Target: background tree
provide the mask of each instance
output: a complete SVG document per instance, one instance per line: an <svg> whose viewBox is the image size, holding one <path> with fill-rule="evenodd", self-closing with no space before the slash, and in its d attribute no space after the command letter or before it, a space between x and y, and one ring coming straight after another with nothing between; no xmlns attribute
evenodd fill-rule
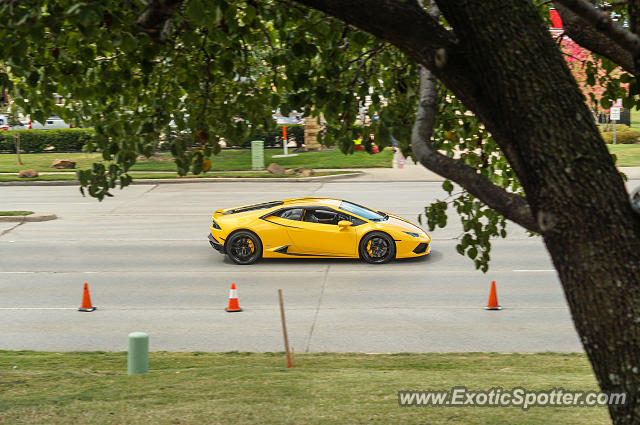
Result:
<svg viewBox="0 0 640 425"><path fill-rule="evenodd" d="M463 192L454 194L454 185L447 180L443 188L454 196L426 208L430 226L446 224L445 208L451 202L461 215L466 232L457 248L486 270L490 235L505 235L505 218L542 235L562 283L578 333L603 391L628 392L628 405L609 407L615 424L640 422L640 220L631 210L625 186L601 138L590 111L540 13L547 13L529 0L437 1L443 17L428 13L420 2L394 0L204 1L151 0L147 2L6 1L0 4L0 13L8 19L0 27L0 52L9 73L0 73L0 85L12 85L16 101L37 120L53 110L74 123L95 126L98 139L86 148L101 150L107 163L79 173L80 181L90 194L101 199L119 182L123 187L131 180L127 172L139 153L150 155L157 146L159 133L169 131L172 118L178 130L190 129L191 141L178 138L169 143L181 172L202 170L203 160L216 150L218 136L237 143L257 128L272 126L271 110L299 108L326 116L328 130L324 143L335 143L348 154L355 136L374 129L377 142L384 143L390 131L426 167L458 184ZM627 107L636 104L640 52L638 2L633 0L616 7L630 23L629 30L614 23L598 8L583 0L555 0L572 40L624 69L630 92L624 101ZM368 97L381 119L364 130L353 125L357 108ZM72 94L74 101L55 109L52 92ZM611 77L607 90L622 92L617 79Z"/></svg>
<svg viewBox="0 0 640 425"><path fill-rule="evenodd" d="M20 126L23 124L18 117L18 112L15 107L8 106L6 114L7 118L7 124L9 127ZM19 132L15 134L14 141L17 161L19 165L24 165L21 159L21 153L20 134Z"/></svg>

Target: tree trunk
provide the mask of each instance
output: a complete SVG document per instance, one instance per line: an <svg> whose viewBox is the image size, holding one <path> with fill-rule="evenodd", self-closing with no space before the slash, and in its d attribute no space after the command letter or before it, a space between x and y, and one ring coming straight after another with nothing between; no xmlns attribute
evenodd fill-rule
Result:
<svg viewBox="0 0 640 425"><path fill-rule="evenodd" d="M532 2L513 0L436 0L456 39L452 41L413 3L376 0L343 2L335 0L297 0L334 15L397 46L430 70L474 113L493 135L520 179L533 213L559 276L578 332L602 390L606 392L627 392L627 405L609 407L615 424L640 423L640 218L632 213L627 192L578 88L548 30Z"/></svg>
<svg viewBox="0 0 640 425"><path fill-rule="evenodd" d="M21 147L20 146L20 135L18 132L16 135L16 151L18 163L19 165L23 165L20 154Z"/></svg>
<svg viewBox="0 0 640 425"><path fill-rule="evenodd" d="M640 218L632 213L627 192L576 84L531 2L475 1L439 1L442 11L458 37L482 91L478 114L504 150L520 179L564 289L578 333L603 391L628 393L627 406L610 406L610 412L615 424L640 423Z"/></svg>

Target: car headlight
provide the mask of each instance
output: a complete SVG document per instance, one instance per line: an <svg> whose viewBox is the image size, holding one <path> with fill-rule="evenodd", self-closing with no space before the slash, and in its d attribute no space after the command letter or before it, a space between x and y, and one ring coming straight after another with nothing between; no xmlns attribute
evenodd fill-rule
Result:
<svg viewBox="0 0 640 425"><path fill-rule="evenodd" d="M407 234L413 237L419 237L419 235L420 234L411 232L403 231L403 233Z"/></svg>
<svg viewBox="0 0 640 425"><path fill-rule="evenodd" d="M221 230L220 226L218 225L216 221L212 219L212 226L214 229Z"/></svg>

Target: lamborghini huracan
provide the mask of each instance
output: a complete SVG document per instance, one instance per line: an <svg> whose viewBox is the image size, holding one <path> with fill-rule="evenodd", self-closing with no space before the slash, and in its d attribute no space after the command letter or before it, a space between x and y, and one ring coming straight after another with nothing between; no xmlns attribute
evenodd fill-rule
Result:
<svg viewBox="0 0 640 425"><path fill-rule="evenodd" d="M430 237L425 231L402 218L340 199L307 197L268 202L234 208L217 210L213 215L208 238L211 246L219 252L225 254L236 264L251 264L262 258L310 257L331 258L359 258L369 263L385 263L393 259L424 256L430 253Z"/></svg>

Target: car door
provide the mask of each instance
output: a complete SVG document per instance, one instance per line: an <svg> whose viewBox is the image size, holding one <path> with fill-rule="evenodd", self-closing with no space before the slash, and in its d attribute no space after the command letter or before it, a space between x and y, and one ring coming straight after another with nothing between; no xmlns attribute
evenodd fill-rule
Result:
<svg viewBox="0 0 640 425"><path fill-rule="evenodd" d="M296 223L296 227L286 228L293 243L288 252L293 253L315 255L338 256L353 256L357 253L356 244L357 238L356 229L352 226L341 228L337 225L338 221L342 218L348 219L349 217L330 208L326 207L311 208L307 207L305 210L303 220Z"/></svg>
<svg viewBox="0 0 640 425"><path fill-rule="evenodd" d="M292 242L287 229L299 227L304 211L302 208L287 208L276 211L271 215L261 218L267 226L261 228L260 235L265 246L265 250L279 250L286 246L291 246Z"/></svg>

